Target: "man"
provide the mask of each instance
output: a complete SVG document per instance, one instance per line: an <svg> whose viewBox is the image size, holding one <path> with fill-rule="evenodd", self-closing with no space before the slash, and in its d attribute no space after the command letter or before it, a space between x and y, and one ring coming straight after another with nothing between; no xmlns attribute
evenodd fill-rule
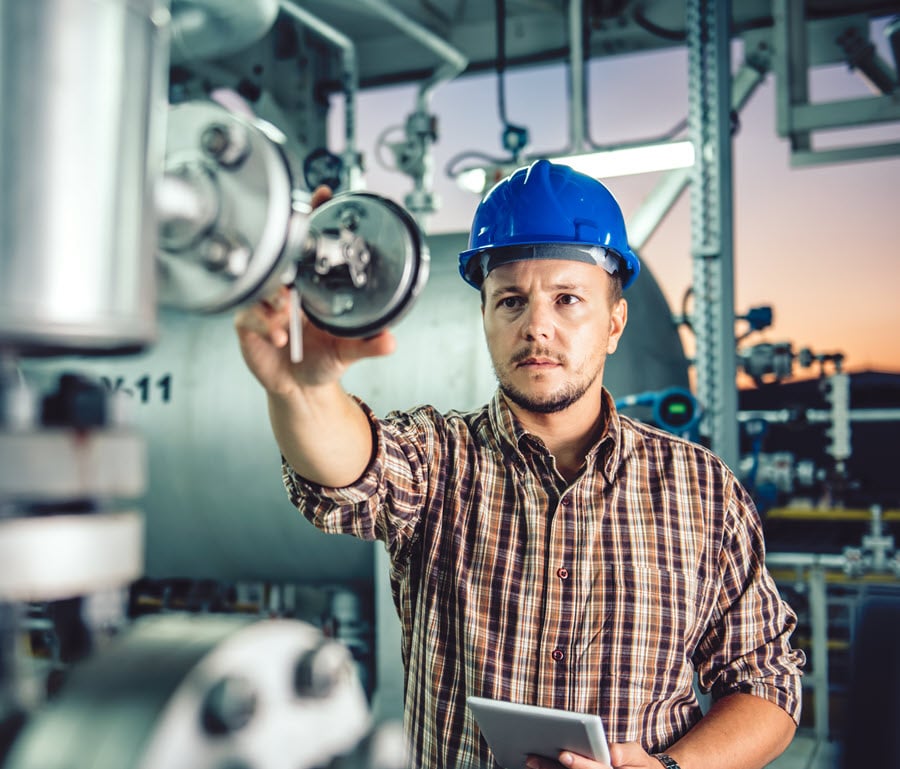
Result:
<svg viewBox="0 0 900 769"><path fill-rule="evenodd" d="M440 414L426 406L380 419L340 387L340 376L356 359L391 353L395 342L387 332L368 340L336 339L306 324L303 363L289 364L284 297L242 313L236 323L245 360L267 391L273 429L284 458L284 478L291 500L318 528L384 541L390 556L394 597L403 625L403 659L406 668L405 723L414 766L455 768L491 765L491 756L464 701L470 695L600 714L606 727L613 767L760 768L782 752L793 736L800 709L799 670L804 658L788 644L796 618L780 599L765 568L761 527L751 501L726 467L707 450L618 415L601 382L606 356L614 352L628 321L623 292L639 272L638 260L628 247L620 208L603 185L566 167L540 161L500 182L479 206L459 269L464 279L481 290L484 332L500 388L490 403L476 412ZM692 686L695 674L715 702L702 716ZM564 752L557 761L574 769L603 766ZM558 766L557 762L532 757L532 767Z"/></svg>

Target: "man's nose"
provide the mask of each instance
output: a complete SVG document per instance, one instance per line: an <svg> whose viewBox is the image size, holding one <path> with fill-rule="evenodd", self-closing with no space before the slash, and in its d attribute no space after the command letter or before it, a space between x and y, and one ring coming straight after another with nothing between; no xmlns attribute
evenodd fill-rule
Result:
<svg viewBox="0 0 900 769"><path fill-rule="evenodd" d="M553 321L551 309L545 303L531 302L527 306L523 320L523 333L526 339L548 339L552 337L553 333Z"/></svg>

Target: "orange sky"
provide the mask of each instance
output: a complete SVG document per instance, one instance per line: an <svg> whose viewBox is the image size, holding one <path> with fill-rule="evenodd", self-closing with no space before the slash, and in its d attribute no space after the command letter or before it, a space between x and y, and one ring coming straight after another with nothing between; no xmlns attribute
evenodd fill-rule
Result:
<svg viewBox="0 0 900 769"><path fill-rule="evenodd" d="M756 341L791 342L795 350L808 346L816 353L843 352L847 370L900 370L900 247L897 243L897 220L900 216L900 158L800 168L791 168L787 142L776 135L774 75L770 75L744 108L734 144L735 256L735 295L738 315L754 305L772 304L775 320L773 327L751 338ZM686 53L679 51L623 56L591 63L589 77L590 136L597 144L630 141L663 133L687 114ZM427 226L432 233L467 230L478 198L460 190L443 172L448 160L464 150L503 156L496 99L496 77L486 74L457 80L436 89L430 106L438 121L439 138L434 148L435 188L443 203ZM507 117L530 130L532 154L566 148L569 131L565 70L558 66L507 72ZM408 177L380 167L373 139L390 125L399 126L390 139L397 140L415 103L415 87L405 86L362 92L358 106L359 143L366 161L368 189L401 201L412 185ZM689 197L686 192L642 250L641 254L675 311L691 280ZM869 92L859 76L841 67L813 74L810 93L813 100L864 96ZM660 178L658 174L608 180L607 184L619 200L627 219ZM900 126L879 129L877 137L852 139L900 141ZM332 117L331 131L340 138L340 109Z"/></svg>

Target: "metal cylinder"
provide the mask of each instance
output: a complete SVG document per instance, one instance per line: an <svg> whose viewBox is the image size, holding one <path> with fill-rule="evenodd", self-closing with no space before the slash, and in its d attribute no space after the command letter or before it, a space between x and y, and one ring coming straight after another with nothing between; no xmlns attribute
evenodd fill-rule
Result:
<svg viewBox="0 0 900 769"><path fill-rule="evenodd" d="M151 188L163 158L168 10L165 0L33 0L0 4L0 221L0 344L26 353L123 352L141 349L155 339L154 245L156 236Z"/></svg>

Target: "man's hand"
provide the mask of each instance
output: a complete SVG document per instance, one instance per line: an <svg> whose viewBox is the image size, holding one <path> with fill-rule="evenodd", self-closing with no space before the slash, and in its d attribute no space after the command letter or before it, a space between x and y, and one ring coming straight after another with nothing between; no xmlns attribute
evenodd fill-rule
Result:
<svg viewBox="0 0 900 769"><path fill-rule="evenodd" d="M284 287L274 295L238 313L234 319L243 357L249 369L266 390L270 420L275 438L284 458L295 471L308 480L323 486L338 487L349 485L359 478L370 461L373 449L372 430L365 412L341 387L340 378L355 360L391 353L396 345L393 336L385 331L369 339L355 339L336 337L315 326L306 317L302 318L302 360L294 363L291 358L289 332L291 309L291 289ZM313 206L319 205L330 198L330 190L320 187L312 196Z"/></svg>
<svg viewBox="0 0 900 769"><path fill-rule="evenodd" d="M635 742L626 743L610 744L609 748L610 752L611 764L602 763L568 751L561 752L555 761L531 755L526 763L529 769L559 769L563 766L567 769L661 769L661 765L658 760L643 750L639 743Z"/></svg>
<svg viewBox="0 0 900 769"><path fill-rule="evenodd" d="M243 357L249 369L270 394L287 395L303 387L311 387L338 382L350 364L362 358L391 354L395 347L395 340L389 332L384 331L368 339L352 339L333 336L315 326L304 316L302 321L303 347L303 360L298 363L291 362L289 347L290 289L282 287L276 294L238 312L235 318L235 325ZM331 198L331 192L327 187L320 187L312 195L312 204L314 208Z"/></svg>
<svg viewBox="0 0 900 769"><path fill-rule="evenodd" d="M395 348L395 339L389 331L383 331L369 339L354 339L334 336L312 324L304 314L302 321L303 360L295 364L290 359L288 330L290 309L289 289L284 287L273 296L239 312L234 320L243 357L248 367L269 393L286 395L300 387L311 387L338 382L350 364L360 359L390 354Z"/></svg>

